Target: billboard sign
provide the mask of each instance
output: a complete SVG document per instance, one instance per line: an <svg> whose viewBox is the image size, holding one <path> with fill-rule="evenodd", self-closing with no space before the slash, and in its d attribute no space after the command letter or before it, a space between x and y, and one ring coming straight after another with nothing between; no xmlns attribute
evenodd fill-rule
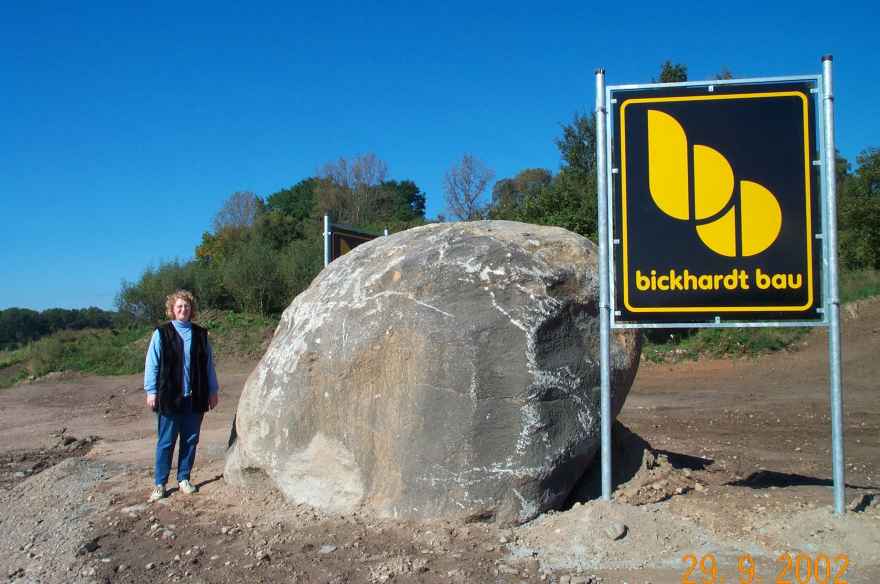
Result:
<svg viewBox="0 0 880 584"><path fill-rule="evenodd" d="M379 236L335 224L331 226L330 235L330 262L344 255L356 247Z"/></svg>
<svg viewBox="0 0 880 584"><path fill-rule="evenodd" d="M610 87L611 186L614 324L697 324L823 321L821 272L822 224L817 138L817 78L792 80Z"/></svg>

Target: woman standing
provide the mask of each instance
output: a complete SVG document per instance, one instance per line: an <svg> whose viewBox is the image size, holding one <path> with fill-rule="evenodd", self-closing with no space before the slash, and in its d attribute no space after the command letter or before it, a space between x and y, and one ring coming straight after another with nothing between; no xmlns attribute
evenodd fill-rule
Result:
<svg viewBox="0 0 880 584"><path fill-rule="evenodd" d="M156 412L158 433L155 462L154 489L148 499L152 502L164 498L166 494L165 485L168 480L176 441L180 439L177 475L179 490L189 495L198 490L189 480L195 457L204 412L217 406L219 388L213 362L212 350L207 335L207 330L191 322L196 312L195 299L189 291L179 290L166 297L166 314L171 321L157 328L153 334L147 351L144 379L147 406Z"/></svg>

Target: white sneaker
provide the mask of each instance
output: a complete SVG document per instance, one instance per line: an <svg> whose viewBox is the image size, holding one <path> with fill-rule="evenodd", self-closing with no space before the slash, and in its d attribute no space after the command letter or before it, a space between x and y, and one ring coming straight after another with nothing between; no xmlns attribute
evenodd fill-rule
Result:
<svg viewBox="0 0 880 584"><path fill-rule="evenodd" d="M156 485L150 495L148 500L152 503L160 500L166 497L166 493L164 485Z"/></svg>
<svg viewBox="0 0 880 584"><path fill-rule="evenodd" d="M186 494L192 494L197 492L198 488L188 480L180 481L178 486L180 491Z"/></svg>

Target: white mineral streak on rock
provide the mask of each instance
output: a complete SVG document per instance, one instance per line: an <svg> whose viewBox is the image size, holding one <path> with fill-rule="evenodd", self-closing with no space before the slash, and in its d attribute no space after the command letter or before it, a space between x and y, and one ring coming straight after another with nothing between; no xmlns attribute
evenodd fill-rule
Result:
<svg viewBox="0 0 880 584"><path fill-rule="evenodd" d="M594 418L591 416L589 411L585 409L579 409L577 413L577 417L580 424L581 428L585 432L582 434L587 434L589 430L592 426L594 422Z"/></svg>
<svg viewBox="0 0 880 584"><path fill-rule="evenodd" d="M439 253L437 261L438 264L445 262L445 254L449 247L449 241L444 241L439 248Z"/></svg>
<svg viewBox="0 0 880 584"><path fill-rule="evenodd" d="M531 444L532 440L532 435L539 431L543 426L540 420L540 413L536 404L532 401L528 401L521 407L521 416L522 422L520 434L516 444L516 452L522 455Z"/></svg>
<svg viewBox="0 0 880 584"><path fill-rule="evenodd" d="M515 318L507 311L498 304L493 290L489 289L488 291L491 298L492 302L494 308L505 316L515 326L521 330L527 333L529 332L525 325L521 322Z"/></svg>
<svg viewBox="0 0 880 584"><path fill-rule="evenodd" d="M476 365L473 363L471 363L472 371L471 376L471 380L468 392L470 396L472 404L475 408L478 401L477 388L478 385Z"/></svg>
<svg viewBox="0 0 880 584"><path fill-rule="evenodd" d="M473 257L468 259L464 262L459 264L466 274L478 274L481 269L481 264L477 258Z"/></svg>
<svg viewBox="0 0 880 584"><path fill-rule="evenodd" d="M533 402L534 398L530 396L521 409L521 416L522 422L519 436L516 445L516 452L520 454L524 453L532 441L532 436L540 427L537 408ZM523 329L526 333L526 365L527 369L532 375L536 383L541 384L540 373L537 364L535 345L536 340L535 327L530 327L530 330Z"/></svg>
<svg viewBox="0 0 880 584"><path fill-rule="evenodd" d="M519 520L524 522L538 514L539 508L537 502L525 499L516 488L511 488L512 491L520 501Z"/></svg>
<svg viewBox="0 0 880 584"><path fill-rule="evenodd" d="M533 301L537 300L535 295L533 291L519 283L515 284L516 289L525 294Z"/></svg>
<svg viewBox="0 0 880 584"><path fill-rule="evenodd" d="M477 466L457 472L452 472L442 467L431 468L431 474L419 475L418 480L434 486L448 487L452 485L464 488L471 487L482 482L495 482L498 476L517 478L525 478L538 476L545 470L543 466L523 466L509 458L505 463L498 463L488 466Z"/></svg>
<svg viewBox="0 0 880 584"><path fill-rule="evenodd" d="M449 318L455 318L454 315L444 311L437 307L418 300L410 294L406 294L394 291L386 291L381 292L365 297L356 304L353 304L354 307L361 307L371 301L375 301L392 296L406 299L418 305L432 310Z"/></svg>
<svg viewBox="0 0 880 584"><path fill-rule="evenodd" d="M503 267L496 268L486 265L479 271L479 276L482 281L489 282L493 281L491 280L490 275L500 276L504 276L506 273Z"/></svg>

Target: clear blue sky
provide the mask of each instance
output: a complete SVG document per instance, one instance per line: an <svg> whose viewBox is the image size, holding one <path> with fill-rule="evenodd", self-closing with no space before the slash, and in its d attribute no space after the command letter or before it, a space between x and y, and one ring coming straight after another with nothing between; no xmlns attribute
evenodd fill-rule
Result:
<svg viewBox="0 0 880 584"><path fill-rule="evenodd" d="M838 146L851 162L864 147L880 146L878 17L874 2L853 2L821 12L830 3L706 2L335 2L232 3L218 0L207 3L79 2L4 2L0 17L0 307L111 307L122 280L136 280L145 267L172 258L188 259L225 198L239 189L265 196L314 174L325 162L372 151L388 163L392 178L414 180L427 195L429 217L443 212L442 176L467 151L482 159L501 179L527 167L559 168L554 139L575 111L590 112L594 105L594 68L605 67L609 84L649 82L666 59L687 65L691 80L709 78L726 66L737 78L819 73L821 54L834 53Z"/></svg>

